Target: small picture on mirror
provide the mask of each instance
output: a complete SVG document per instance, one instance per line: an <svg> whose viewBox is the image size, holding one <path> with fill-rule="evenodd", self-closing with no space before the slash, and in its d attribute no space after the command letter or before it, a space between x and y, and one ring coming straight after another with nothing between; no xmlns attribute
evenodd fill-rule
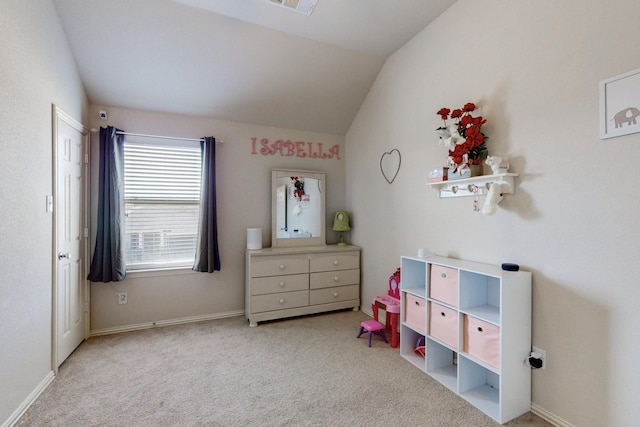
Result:
<svg viewBox="0 0 640 427"><path fill-rule="evenodd" d="M300 170L278 169L272 169L272 247L308 246L325 245L325 172Z"/></svg>
<svg viewBox="0 0 640 427"><path fill-rule="evenodd" d="M292 191L292 195L296 200L301 201L302 197L305 195L304 186L304 178L301 178L297 176L292 176L291 179L292 185L291 189Z"/></svg>

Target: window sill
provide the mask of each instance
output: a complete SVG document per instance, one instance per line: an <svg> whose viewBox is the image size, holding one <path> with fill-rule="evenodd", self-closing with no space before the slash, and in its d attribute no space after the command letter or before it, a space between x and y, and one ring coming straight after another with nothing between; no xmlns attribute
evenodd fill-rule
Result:
<svg viewBox="0 0 640 427"><path fill-rule="evenodd" d="M192 270L191 267L174 267L172 268L144 269L138 270L127 271L126 276L128 278L143 278L148 277L171 276L181 276L191 274L197 274L198 272Z"/></svg>

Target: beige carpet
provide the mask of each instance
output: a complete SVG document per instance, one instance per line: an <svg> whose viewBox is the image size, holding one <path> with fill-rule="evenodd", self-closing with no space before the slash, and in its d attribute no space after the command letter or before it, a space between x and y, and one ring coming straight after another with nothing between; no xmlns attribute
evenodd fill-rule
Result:
<svg viewBox="0 0 640 427"><path fill-rule="evenodd" d="M60 368L59 375L18 422L19 426L381 426L497 426L494 421L400 357L399 352L375 337L371 348L367 347L366 335L356 339L360 321L369 318L361 312L344 311L264 323L252 329L243 317L237 317L93 338L83 343ZM551 426L540 418L530 413L510 422L507 426Z"/></svg>

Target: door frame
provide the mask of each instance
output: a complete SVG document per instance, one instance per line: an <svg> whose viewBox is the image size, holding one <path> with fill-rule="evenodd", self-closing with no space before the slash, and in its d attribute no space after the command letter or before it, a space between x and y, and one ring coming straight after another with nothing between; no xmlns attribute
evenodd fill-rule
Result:
<svg viewBox="0 0 640 427"><path fill-rule="evenodd" d="M89 338L90 326L90 300L89 283L87 278L89 262L88 258L89 254L89 176L90 172L89 165L90 152L89 131L84 125L62 110L56 104L52 104L52 171L53 175L52 202L49 208L53 213L52 229L52 250L51 254L52 264L52 305L51 358L52 370L56 376L58 372L58 340L57 336L58 326L58 315L57 304L58 294L57 283L58 273L57 250L58 237L57 226L57 202L56 198L58 185L58 123L62 121L81 133L83 137L82 146L83 144L82 192L81 207L82 211L81 215L84 226L84 237L81 251L84 261L82 266L81 277L82 300L84 320L84 339Z"/></svg>

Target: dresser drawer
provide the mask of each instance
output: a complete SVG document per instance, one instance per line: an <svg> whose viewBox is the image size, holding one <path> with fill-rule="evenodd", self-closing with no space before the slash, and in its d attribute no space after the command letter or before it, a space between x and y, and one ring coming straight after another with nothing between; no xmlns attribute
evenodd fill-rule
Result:
<svg viewBox="0 0 640 427"><path fill-rule="evenodd" d="M464 314L463 345L463 350L469 354L496 368L500 367L500 327Z"/></svg>
<svg viewBox="0 0 640 427"><path fill-rule="evenodd" d="M458 305L458 270L453 268L445 267L435 264L431 266L430 283L430 290L429 294L430 298L436 299L452 306L457 307Z"/></svg>
<svg viewBox="0 0 640 427"><path fill-rule="evenodd" d="M425 299L410 294L406 294L404 312L404 320L407 324L420 331L424 331L426 327L426 303Z"/></svg>
<svg viewBox="0 0 640 427"><path fill-rule="evenodd" d="M344 270L315 273L311 273L310 278L310 289L314 289L348 285L358 285L360 281L360 272L359 268L354 270Z"/></svg>
<svg viewBox="0 0 640 427"><path fill-rule="evenodd" d="M264 257L254 257L251 267L251 276L253 277L276 276L290 274L294 274L309 273L309 261L307 257L303 256L266 256Z"/></svg>
<svg viewBox="0 0 640 427"><path fill-rule="evenodd" d="M310 305L315 305L336 302L359 299L359 285L342 286L330 288L315 289L310 291Z"/></svg>
<svg viewBox="0 0 640 427"><path fill-rule="evenodd" d="M456 311L444 306L429 301L429 335L448 345L453 349L457 349L458 343L458 314Z"/></svg>
<svg viewBox="0 0 640 427"><path fill-rule="evenodd" d="M279 276L261 277L253 279L251 290L252 295L259 295L293 291L306 290L309 288L309 274L298 274L296 275L287 275Z"/></svg>
<svg viewBox="0 0 640 427"><path fill-rule="evenodd" d="M309 293L308 289L303 291L298 291L252 296L251 299L251 312L255 313L287 309L306 306L309 304Z"/></svg>
<svg viewBox="0 0 640 427"><path fill-rule="evenodd" d="M310 267L310 272L317 272L338 270L359 269L360 265L360 258L358 251L346 252L318 255L311 256Z"/></svg>

